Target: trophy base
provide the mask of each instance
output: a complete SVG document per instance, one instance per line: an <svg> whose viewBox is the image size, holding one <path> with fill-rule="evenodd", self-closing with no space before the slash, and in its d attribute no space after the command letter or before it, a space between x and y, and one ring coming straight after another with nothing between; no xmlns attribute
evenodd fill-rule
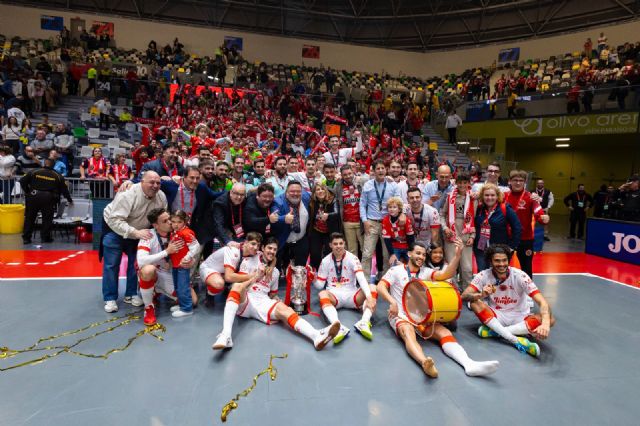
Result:
<svg viewBox="0 0 640 426"><path fill-rule="evenodd" d="M294 311L296 314L300 315L304 315L308 314L308 311L306 307L306 304L302 303L294 303L292 302L290 306Z"/></svg>

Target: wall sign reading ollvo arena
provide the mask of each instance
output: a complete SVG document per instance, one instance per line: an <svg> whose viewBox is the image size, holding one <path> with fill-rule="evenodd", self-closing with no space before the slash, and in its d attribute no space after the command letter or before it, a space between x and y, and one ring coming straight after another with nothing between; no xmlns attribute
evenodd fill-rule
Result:
<svg viewBox="0 0 640 426"><path fill-rule="evenodd" d="M638 132L639 112L611 112L613 113L564 115L526 118L510 120L491 120L465 123L465 129L469 137L488 138L518 138L572 136L588 135L625 134Z"/></svg>
<svg viewBox="0 0 640 426"><path fill-rule="evenodd" d="M543 136L576 135L617 134L626 133L635 133L638 129L638 112L630 112L628 113L592 114L586 115L567 115L548 117L529 118L512 121L513 125L519 129L523 136Z"/></svg>

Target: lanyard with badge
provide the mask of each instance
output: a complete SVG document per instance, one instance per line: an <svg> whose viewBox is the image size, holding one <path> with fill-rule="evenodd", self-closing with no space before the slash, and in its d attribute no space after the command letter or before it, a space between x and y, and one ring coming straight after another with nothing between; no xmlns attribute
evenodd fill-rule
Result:
<svg viewBox="0 0 640 426"><path fill-rule="evenodd" d="M233 209L233 205L231 205L230 208L231 212L231 216L232 226L236 238L240 238L244 237L244 231L242 225L242 207L238 205L239 217L239 221L237 224L235 221L235 217Z"/></svg>
<svg viewBox="0 0 640 426"><path fill-rule="evenodd" d="M420 274L420 269L414 273L416 274L414 275L412 275L409 265L407 264L405 267L408 277L408 278L410 282L413 278L414 279L418 278L419 272Z"/></svg>
<svg viewBox="0 0 640 426"><path fill-rule="evenodd" d="M580 194L576 193L577 203L577 207L579 208L583 208L584 206L584 201L586 198L586 194L583 194L582 200L579 195Z"/></svg>
<svg viewBox="0 0 640 426"><path fill-rule="evenodd" d="M342 279L342 263L344 258L344 254L341 260L339 261L337 260L333 254L331 254L334 265L336 277L337 281L335 286L340 287L342 286L341 277Z"/></svg>
<svg viewBox="0 0 640 426"><path fill-rule="evenodd" d="M170 171L168 166L164 160L161 160L162 165L168 176L172 177L177 175L178 174L177 167L174 163L174 165L172 169Z"/></svg>
<svg viewBox="0 0 640 426"><path fill-rule="evenodd" d="M374 180L374 187L376 194L378 202L379 212L382 213L383 207L384 196L385 196L387 182L385 181L382 190L382 194L379 193L377 184Z"/></svg>
<svg viewBox="0 0 640 426"><path fill-rule="evenodd" d="M413 216L415 225L415 229L418 234L423 231L421 226L423 221L424 205L419 213L419 215L417 219L414 213Z"/></svg>
<svg viewBox="0 0 640 426"><path fill-rule="evenodd" d="M485 250L489 244L490 237L491 233L491 228L489 222L490 218L496 210L497 204L489 211L485 207L485 218L481 226L480 231L480 237L478 243L478 250Z"/></svg>

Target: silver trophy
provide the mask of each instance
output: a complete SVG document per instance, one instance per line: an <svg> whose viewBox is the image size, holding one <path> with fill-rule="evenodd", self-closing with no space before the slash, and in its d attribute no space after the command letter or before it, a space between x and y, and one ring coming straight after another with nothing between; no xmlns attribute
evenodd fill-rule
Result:
<svg viewBox="0 0 640 426"><path fill-rule="evenodd" d="M307 297L308 271L306 266L296 266L290 265L289 268L291 280L291 292L290 305L297 314L302 315L306 314Z"/></svg>

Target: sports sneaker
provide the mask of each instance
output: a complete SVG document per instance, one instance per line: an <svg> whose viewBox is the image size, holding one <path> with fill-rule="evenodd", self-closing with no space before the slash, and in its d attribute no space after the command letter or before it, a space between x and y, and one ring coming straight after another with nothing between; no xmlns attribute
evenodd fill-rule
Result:
<svg viewBox="0 0 640 426"><path fill-rule="evenodd" d="M119 311L118 310L118 306L116 302L117 301L111 300L105 302L104 309L107 313L111 313Z"/></svg>
<svg viewBox="0 0 640 426"><path fill-rule="evenodd" d="M131 305L137 307L145 305L141 297L137 295L133 295L135 296L127 296L123 298L124 303L131 304Z"/></svg>
<svg viewBox="0 0 640 426"><path fill-rule="evenodd" d="M179 318L193 315L193 311L189 311L187 312L179 309L174 311L171 314L173 318Z"/></svg>
<svg viewBox="0 0 640 426"><path fill-rule="evenodd" d="M481 325L478 329L478 335L483 338L499 337L498 333L497 333L487 326L485 325Z"/></svg>
<svg viewBox="0 0 640 426"><path fill-rule="evenodd" d="M371 331L371 324L370 322L366 322L362 320L359 320L358 322L354 324L354 328L364 337L368 340L372 340L373 336L372 332Z"/></svg>
<svg viewBox="0 0 640 426"><path fill-rule="evenodd" d="M540 354L540 349L538 344L531 342L526 338L522 337L518 337L517 341L514 346L520 351L528 354L534 357L538 357Z"/></svg>
<svg viewBox="0 0 640 426"><path fill-rule="evenodd" d="M334 336L333 342L334 344L338 344L342 342L348 335L350 333L350 329L340 324L340 328L339 331L335 337Z"/></svg>
<svg viewBox="0 0 640 426"><path fill-rule="evenodd" d="M179 305L175 305L170 307L170 312L174 312L180 310L180 306Z"/></svg>
<svg viewBox="0 0 640 426"><path fill-rule="evenodd" d="M214 350L220 350L229 348L229 349L233 347L233 344L231 336L227 336L222 333L220 333L217 337L216 341L215 342L212 346L213 351Z"/></svg>
<svg viewBox="0 0 640 426"><path fill-rule="evenodd" d="M156 318L154 305L150 305L146 307L145 308L144 319L143 321L145 325L150 326L155 324L156 322Z"/></svg>
<svg viewBox="0 0 640 426"><path fill-rule="evenodd" d="M314 346L318 351L323 349L329 341L330 341L337 335L340 330L341 326L339 322L334 322L334 323L320 330L317 337L314 340Z"/></svg>
<svg viewBox="0 0 640 426"><path fill-rule="evenodd" d="M430 357L426 357L421 366L423 370L424 373L428 376L432 378L437 378L438 376L438 370L436 369L435 364L432 358Z"/></svg>

